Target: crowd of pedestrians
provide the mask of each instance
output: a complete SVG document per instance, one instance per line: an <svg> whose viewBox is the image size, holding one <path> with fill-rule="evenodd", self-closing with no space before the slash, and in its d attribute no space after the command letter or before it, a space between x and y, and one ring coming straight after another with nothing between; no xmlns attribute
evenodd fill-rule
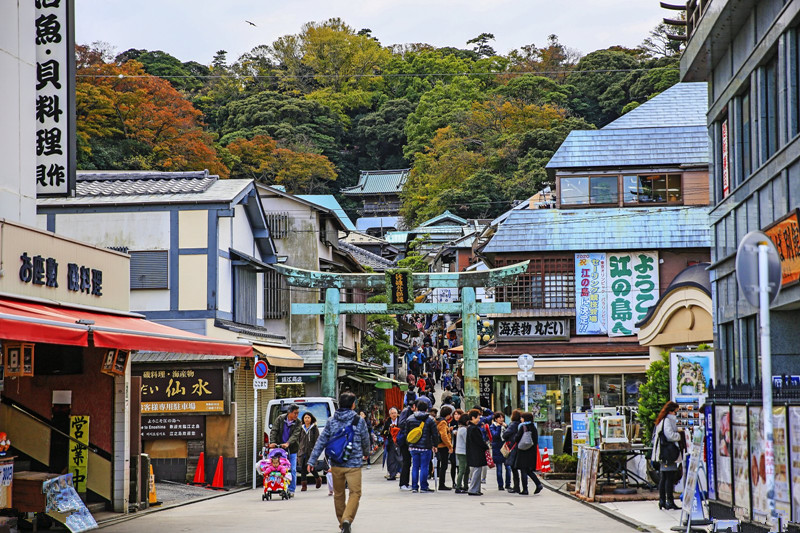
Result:
<svg viewBox="0 0 800 533"><path fill-rule="evenodd" d="M399 413L393 407L383 427L387 473L386 480L398 482L401 490L417 493L455 490L456 494L483 495L482 485L487 482L487 470L495 469L498 490L524 495L528 495L528 479L535 484L534 495L544 487L536 475L538 433L531 413L515 410L508 425L503 413L477 407L465 412L452 404L452 398L443 397L443 405L439 410L433 409L430 398L409 392L406 397L405 408ZM430 483L431 479L437 482L433 487ZM448 487L448 468L450 483Z"/></svg>

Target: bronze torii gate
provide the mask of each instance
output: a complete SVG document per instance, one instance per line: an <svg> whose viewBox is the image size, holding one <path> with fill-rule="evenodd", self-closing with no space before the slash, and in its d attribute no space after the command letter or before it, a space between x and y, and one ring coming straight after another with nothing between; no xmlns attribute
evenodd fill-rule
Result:
<svg viewBox="0 0 800 533"><path fill-rule="evenodd" d="M307 270L276 264L270 265L278 272L284 276L290 286L325 289L325 304L303 303L292 303L291 313L298 315L324 315L324 340L321 376L322 395L336 398L339 315L344 314L403 314L411 312L425 314L461 314L463 327L464 387L466 406L476 405L479 400L478 341L476 332L469 330L475 325L478 314L499 313L511 313L511 304L507 302L476 303L475 287L495 287L515 283L517 276L527 271L529 261L505 267L483 271L452 273L412 273L406 269L391 270L384 274L369 274L331 273ZM413 290L420 288L461 288L461 303L414 303ZM389 303L340 303L340 289L356 289L372 291L385 289L389 294Z"/></svg>

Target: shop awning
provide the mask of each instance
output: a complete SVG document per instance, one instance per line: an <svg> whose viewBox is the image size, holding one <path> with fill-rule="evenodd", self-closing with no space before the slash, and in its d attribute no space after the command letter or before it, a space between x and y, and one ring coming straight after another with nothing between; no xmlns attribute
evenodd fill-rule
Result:
<svg viewBox="0 0 800 533"><path fill-rule="evenodd" d="M264 357L270 365L287 368L304 368L304 362L303 358L288 348L257 344L253 344L253 350Z"/></svg>
<svg viewBox="0 0 800 533"><path fill-rule="evenodd" d="M382 375L370 372L364 373L346 374L343 378L365 384L371 384L380 389L390 389L395 386L404 391L408 389L408 384Z"/></svg>
<svg viewBox="0 0 800 533"><path fill-rule="evenodd" d="M649 357L643 357L567 358L535 358L534 372L538 375L548 375L607 374L644 373L649 363ZM516 359L501 360L493 360L481 359L479 363L479 374L484 375L516 375L519 370Z"/></svg>
<svg viewBox="0 0 800 533"><path fill-rule="evenodd" d="M34 342L135 350L162 351L252 357L252 347L249 343L214 339L162 325L139 317L113 314L10 299L0 298L0 338ZM93 342L89 343L89 332Z"/></svg>

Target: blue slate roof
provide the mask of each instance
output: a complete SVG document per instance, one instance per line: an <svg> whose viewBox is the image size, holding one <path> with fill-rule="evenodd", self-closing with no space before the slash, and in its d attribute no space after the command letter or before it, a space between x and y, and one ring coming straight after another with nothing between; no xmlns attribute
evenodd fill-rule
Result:
<svg viewBox="0 0 800 533"><path fill-rule="evenodd" d="M463 225L467 224L467 220L463 218L453 214L448 210L437 216L431 218L419 225L417 229L419 228L431 226L435 225L443 220L447 220L453 222L458 225Z"/></svg>
<svg viewBox="0 0 800 533"><path fill-rule="evenodd" d="M352 187L341 189L342 194L349 196L359 196L365 194L399 194L402 190L411 169L396 169L394 170L385 170L361 171L358 184Z"/></svg>
<svg viewBox="0 0 800 533"><path fill-rule="evenodd" d="M358 231L366 231L372 228L390 228L401 229L403 226L401 217L397 216L385 216L381 217L361 217L356 220L356 226Z"/></svg>
<svg viewBox="0 0 800 533"><path fill-rule="evenodd" d="M711 236L708 217L708 207L683 206L628 208L561 209L544 209L512 211L484 249L483 253L500 253L542 251L574 251L578 252L620 250L664 249L673 248L710 248Z"/></svg>
<svg viewBox="0 0 800 533"><path fill-rule="evenodd" d="M334 212L337 217L348 230L355 231L356 227L347 215L339 203L333 195L296 195L297 197Z"/></svg>
<svg viewBox="0 0 800 533"><path fill-rule="evenodd" d="M708 165L708 136L705 117L708 99L706 83L678 83L600 130L577 130L571 132L545 167L553 169L594 168L629 166L696 165Z"/></svg>

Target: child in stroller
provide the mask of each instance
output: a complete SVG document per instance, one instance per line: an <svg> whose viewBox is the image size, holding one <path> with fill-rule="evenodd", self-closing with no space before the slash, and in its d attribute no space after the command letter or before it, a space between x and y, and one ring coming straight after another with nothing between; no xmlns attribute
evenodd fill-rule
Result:
<svg viewBox="0 0 800 533"><path fill-rule="evenodd" d="M268 455L264 454L262 460L256 464L256 469L259 474L263 476L263 480L264 492L262 496L262 500L271 500L272 494L279 494L282 499L290 499L290 494L288 489L291 479L291 466L286 451L280 448L275 448L270 451Z"/></svg>

